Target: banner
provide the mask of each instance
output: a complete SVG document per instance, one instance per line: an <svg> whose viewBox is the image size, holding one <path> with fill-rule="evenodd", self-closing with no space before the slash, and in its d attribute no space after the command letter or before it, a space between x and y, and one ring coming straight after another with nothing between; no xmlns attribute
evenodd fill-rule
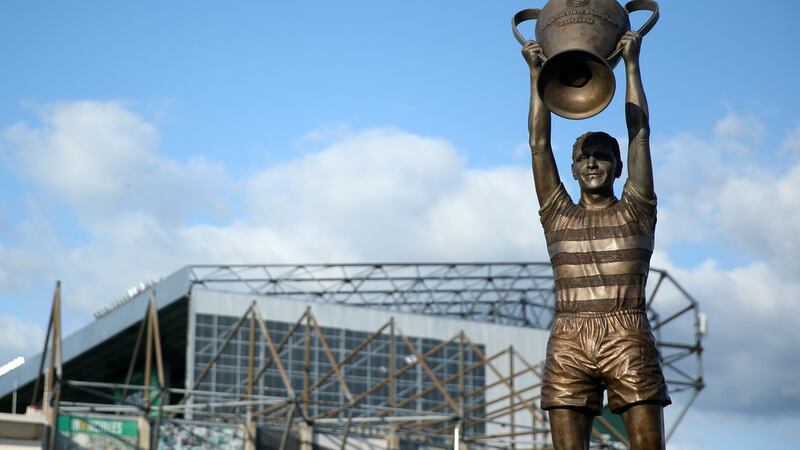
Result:
<svg viewBox="0 0 800 450"><path fill-rule="evenodd" d="M56 446L58 450L88 450L92 449L115 450L133 450L137 449L139 430L137 419L84 416L78 416L60 415L57 424L58 433Z"/></svg>

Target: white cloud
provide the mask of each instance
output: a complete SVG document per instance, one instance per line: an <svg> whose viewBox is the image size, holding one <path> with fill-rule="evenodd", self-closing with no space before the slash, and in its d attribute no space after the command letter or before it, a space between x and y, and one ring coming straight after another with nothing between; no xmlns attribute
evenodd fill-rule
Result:
<svg viewBox="0 0 800 450"><path fill-rule="evenodd" d="M689 134L682 134L654 144L654 156L657 190L660 194L658 240L662 248L676 243L697 243L722 238L735 244L755 258L776 262L780 253L784 254L783 263L787 262L798 241L791 230L796 229L800 223L800 214L797 210L800 197L794 194L800 187L800 164L796 163L789 168L760 164L755 155L768 153L760 139L745 139L752 134L763 134L763 126L753 117L745 118L730 114L715 125L716 135L712 140ZM787 269L798 275L799 265L790 260L791 265L776 264L774 268ZM732 155L737 151L751 156Z"/></svg>
<svg viewBox="0 0 800 450"><path fill-rule="evenodd" d="M785 175L766 175L756 178L735 178L728 181L720 193L718 211L720 229L739 247L772 263L772 269L791 279L800 277L800 235L800 163L790 169Z"/></svg>
<svg viewBox="0 0 800 450"><path fill-rule="evenodd" d="M665 268L699 300L701 309L708 315L709 332L704 341L704 361L706 389L701 395L699 404L702 409L717 411L744 411L758 415L773 415L798 412L797 405L800 400L800 384L796 375L800 370L800 357L795 350L800 344L800 335L796 331L796 318L800 313L800 302L795 301L800 293L800 279L785 280L766 263L756 262L745 267L729 270L720 269L712 260L692 269L681 269L661 260L658 265Z"/></svg>
<svg viewBox="0 0 800 450"><path fill-rule="evenodd" d="M133 210L153 212L162 220L175 223L198 208L218 212L222 211L222 202L214 190L226 181L222 167L201 157L181 163L163 156L157 150L158 140L155 128L144 119L117 102L86 102L55 103L44 107L39 114L40 124L17 123L5 130L4 137L11 144L16 161L21 171L33 181L71 204L88 224L94 224L110 213Z"/></svg>
<svg viewBox="0 0 800 450"><path fill-rule="evenodd" d="M249 221L280 232L317 239L320 235L335 239L345 258L380 260L387 259L492 258L512 254L522 258L531 253L540 233L527 233L522 230L536 228L536 208L529 171L514 167L498 168L486 171L466 169L464 159L444 140L421 137L397 130L375 129L351 135L301 159L269 168L253 177L248 186L252 206ZM331 254L321 247L318 253Z"/></svg>
<svg viewBox="0 0 800 450"><path fill-rule="evenodd" d="M29 251L18 246L8 248L0 242L0 288L8 292L16 292L27 287L25 282L28 278L28 274L40 274L43 269L47 267L47 263L41 254L34 254Z"/></svg>
<svg viewBox="0 0 800 450"><path fill-rule="evenodd" d="M781 148L782 152L792 155L793 157L792 159L796 161L798 158L798 154L800 154L800 123L794 127L794 128L787 136L783 142Z"/></svg>
<svg viewBox="0 0 800 450"><path fill-rule="evenodd" d="M691 134L682 134L661 142L654 142L653 147L654 173L657 193L659 194L659 221L657 238L660 245L681 241L699 242L709 239L715 231L711 213L716 206L716 199L727 176L719 151L714 151L711 143Z"/></svg>
<svg viewBox="0 0 800 450"><path fill-rule="evenodd" d="M700 302L701 308L709 314L710 330L706 343L705 361L707 389L700 397L699 407L719 411L745 411L761 415L798 412L799 397L790 393L800 392L796 374L800 372L800 355L795 350L800 344L794 320L800 313L800 263L796 260L800 250L797 232L800 228L800 164L787 168L766 166L754 158L741 165L741 154L753 155L770 151L762 146L763 125L753 118L728 115L717 124L713 140L685 134L657 144L654 149L657 164L656 177L660 197L658 248L653 263L670 271ZM672 250L674 244L697 247L696 253L707 252L703 263L691 268L675 266ZM723 259L730 253L742 255L733 265ZM712 240L724 249L720 254L707 244ZM732 157L731 152L741 153Z"/></svg>
<svg viewBox="0 0 800 450"><path fill-rule="evenodd" d="M728 413L706 412L695 409L688 412L685 420L667 445L667 450L740 450L758 448L773 450L793 450L797 448L797 430L800 430L800 418L788 416L764 418L755 418L746 412L740 413ZM667 408L667 417L671 413Z"/></svg>
<svg viewBox="0 0 800 450"><path fill-rule="evenodd" d="M394 226L400 220L403 226L412 217L437 200L437 196L453 188L465 170L457 153L445 141L417 136L393 130L370 130L361 133L350 135L317 152L291 162L271 167L254 176L249 183L250 200L256 215L264 216L251 218L260 223L279 227L300 223L320 224L342 232L355 228L360 232Z"/></svg>
<svg viewBox="0 0 800 450"><path fill-rule="evenodd" d="M714 129L715 135L717 139L731 143L731 142L758 143L764 138L765 132L765 128L759 119L755 115L744 116L731 112L716 123Z"/></svg>
<svg viewBox="0 0 800 450"><path fill-rule="evenodd" d="M373 129L350 133L340 127L335 135L324 133L332 141L296 159L257 170L240 184L232 184L221 168L208 172L190 162L173 161L158 152L154 128L138 115L116 103L83 103L48 106L39 126L18 123L4 133L22 165L34 182L66 201L81 218L87 239L76 246L59 241L48 244L49 256L36 273L57 274L64 282L65 301L87 313L119 296L126 287L192 263L213 263L396 260L482 260L543 258L544 252L529 169L503 167L487 170L469 170L462 155L445 140L419 136L395 129ZM240 197L245 215L223 223L181 223L170 208L186 211L201 210L199 205L186 205L190 197L203 197L203 187L216 186L222 198ZM154 188L129 196L125 187L113 184L126 173L149 174L148 182ZM38 159L59 158L70 173L50 180ZM5 249L10 256L3 267L13 267L33 244ZM47 230L48 222L34 225L33 234ZM97 171L103 177L99 180L85 180ZM199 174L208 175L200 187ZM102 150L113 146L110 157ZM90 162L71 163L73 158Z"/></svg>
<svg viewBox="0 0 800 450"><path fill-rule="evenodd" d="M8 314L0 313L0 366L18 356L28 356L41 350L44 343L44 326L24 321Z"/></svg>
<svg viewBox="0 0 800 450"><path fill-rule="evenodd" d="M156 157L153 151L157 143L156 133L153 127L118 103L77 102L50 105L41 111L42 126L38 129L22 123L12 126L6 133L8 138L18 146L18 155L28 173L39 183L59 192L74 201L91 200L118 195L137 175L135 169L152 164Z"/></svg>

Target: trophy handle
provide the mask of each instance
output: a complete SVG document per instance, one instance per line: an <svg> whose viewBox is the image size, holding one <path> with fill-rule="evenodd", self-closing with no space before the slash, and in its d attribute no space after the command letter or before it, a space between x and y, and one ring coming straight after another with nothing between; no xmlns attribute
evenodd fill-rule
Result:
<svg viewBox="0 0 800 450"><path fill-rule="evenodd" d="M542 9L525 9L515 14L512 19L512 31L517 41L523 46L530 39L526 39L518 30L518 26L523 22L531 20L537 20ZM544 55L540 53L540 58L543 64L547 59Z"/></svg>
<svg viewBox="0 0 800 450"><path fill-rule="evenodd" d="M625 8L629 14L637 11L648 10L652 12L652 14L648 20L643 24L637 32L643 37L650 31L657 22L659 18L659 7L656 1L650 0L632 0L625 5ZM606 60L610 62L620 56L622 49L618 47Z"/></svg>

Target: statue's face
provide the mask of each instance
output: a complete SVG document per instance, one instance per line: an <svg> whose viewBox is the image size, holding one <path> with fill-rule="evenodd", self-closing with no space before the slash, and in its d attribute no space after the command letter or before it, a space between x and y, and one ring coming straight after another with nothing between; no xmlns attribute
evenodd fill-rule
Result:
<svg viewBox="0 0 800 450"><path fill-rule="evenodd" d="M607 146L590 146L574 152L572 168L573 177L578 181L581 191L591 193L613 195L613 184L617 174L618 161L616 159L612 150Z"/></svg>

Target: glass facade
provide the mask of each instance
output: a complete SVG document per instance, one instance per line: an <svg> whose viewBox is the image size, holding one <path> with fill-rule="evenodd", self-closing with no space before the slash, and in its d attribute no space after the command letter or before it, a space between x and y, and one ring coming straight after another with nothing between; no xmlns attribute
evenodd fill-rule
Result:
<svg viewBox="0 0 800 450"><path fill-rule="evenodd" d="M348 388L355 399L364 394L353 416L377 415L389 406L389 382L373 389L386 378L390 370L390 334L385 332L370 342L341 368ZM445 397L437 389L422 364L413 364L417 358L401 337L395 335L395 366L397 370L411 366L394 379L394 401L398 408L416 411L455 414L445 403ZM244 393L247 383L250 323L246 319L197 389L211 392ZM441 340L408 336L409 340L457 404L460 398L459 373L461 347L457 339L445 345ZM239 318L197 313L195 322L194 377L198 376L223 344L227 334ZM471 415L483 414L485 372L478 356L466 343L463 348L463 365L467 370L463 378L465 410ZM289 338L280 356L296 395L300 398L304 385L304 363L306 343L305 321ZM309 416L316 416L348 404L336 376L330 376L323 384L314 389L310 397ZM364 343L373 333L339 328L320 327L335 360L340 361L353 350ZM308 378L312 384L330 371L332 367L319 337L312 327L310 338L310 369ZM279 397L289 397L276 365L272 364L254 387L254 394ZM284 340L294 324L283 322L265 321L276 348ZM256 325L256 374L270 353L260 330ZM483 432L484 426L478 425L468 433ZM410 399L424 390L423 395Z"/></svg>

